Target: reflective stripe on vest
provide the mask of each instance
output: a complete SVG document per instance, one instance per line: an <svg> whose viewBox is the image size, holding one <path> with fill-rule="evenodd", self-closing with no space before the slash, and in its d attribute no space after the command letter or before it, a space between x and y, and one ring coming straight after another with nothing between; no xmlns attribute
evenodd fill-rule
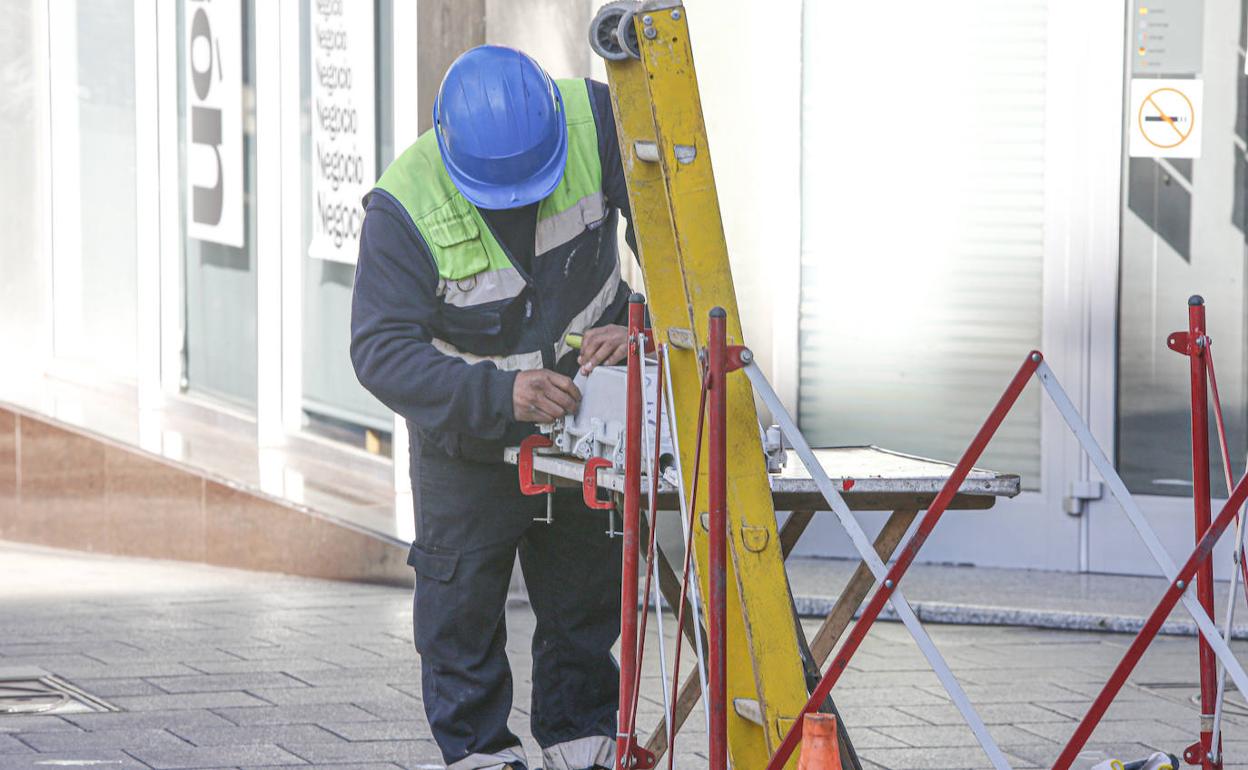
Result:
<svg viewBox="0 0 1248 770"><path fill-rule="evenodd" d="M506 299L520 295L526 284L525 279L516 268L510 266L499 270L487 271L455 280L440 279L438 293L447 303L457 307L467 307Z"/></svg>
<svg viewBox="0 0 1248 770"><path fill-rule="evenodd" d="M538 221L536 232L535 254L542 254L572 240L590 226L601 222L606 216L605 199L601 191L595 192L577 201L570 207L565 210Z"/></svg>
<svg viewBox="0 0 1248 770"><path fill-rule="evenodd" d="M465 351L442 339L433 338L431 342L436 350L445 354L459 358L470 364L486 361L492 362L500 371L521 371L543 368L543 358L541 350L502 356L481 356Z"/></svg>
<svg viewBox="0 0 1248 770"><path fill-rule="evenodd" d="M575 350L565 341L570 334L581 334L600 318L614 300L619 287L620 270L618 260L611 273L590 302L571 319L555 342L555 360L559 359ZM502 356L481 356L465 351L442 339L434 338L431 343L439 352L457 357L471 364L486 361L492 362L500 371L519 371L544 368L541 350Z"/></svg>

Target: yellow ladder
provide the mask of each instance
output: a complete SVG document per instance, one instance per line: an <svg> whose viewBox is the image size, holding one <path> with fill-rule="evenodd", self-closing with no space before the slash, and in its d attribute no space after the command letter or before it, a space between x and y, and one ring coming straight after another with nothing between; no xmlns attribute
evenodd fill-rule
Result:
<svg viewBox="0 0 1248 770"><path fill-rule="evenodd" d="M595 50L607 57L607 69L635 233L656 342L669 342L675 422L687 490L699 484L698 501L707 501L705 462L700 479L692 479L702 364L697 353L704 345L709 310L718 305L727 311L728 344L742 344L742 333L706 134L685 9L679 2L651 2L609 4L600 11L590 32ZM743 770L763 767L806 700L807 692L791 598L750 384L743 376L728 378L728 507L730 561L728 643L729 750L733 765ZM707 593L707 545L705 528L696 525L696 553L704 597ZM761 726L731 706L746 702Z"/></svg>

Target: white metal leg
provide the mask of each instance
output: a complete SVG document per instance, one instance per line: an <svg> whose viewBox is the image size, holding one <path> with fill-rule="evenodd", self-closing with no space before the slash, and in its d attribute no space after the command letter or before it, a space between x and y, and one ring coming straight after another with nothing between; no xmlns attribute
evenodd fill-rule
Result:
<svg viewBox="0 0 1248 770"><path fill-rule="evenodd" d="M854 546L875 577L878 585L886 579L888 570L859 524L815 457L813 452L763 373L752 361L743 368L754 388L769 409L850 538ZM943 658L898 587L894 589L889 603L911 635L992 763L997 770L1008 770L1010 765Z"/></svg>
<svg viewBox="0 0 1248 770"><path fill-rule="evenodd" d="M648 394L644 393L646 381L645 371L644 336L637 340L643 353L638 358L643 391L643 451L644 465L647 469L646 480L652 489L657 489L658 479L658 458L653 456L657 430L662 430L657 412L654 424L654 430L651 430L649 420L645 418L644 402ZM651 558L647 548L648 565L652 587L652 597L656 621L661 683L665 680L667 671L665 638L663 620L661 593L659 585L659 568L656 545L655 558ZM649 495L648 505L650 536L657 542L657 495ZM661 689L665 714L670 713L668 692L665 685Z"/></svg>
<svg viewBox="0 0 1248 770"><path fill-rule="evenodd" d="M1233 632L1239 576L1239 568L1243 555L1243 528L1245 511L1241 508L1236 517L1236 527L1233 551L1232 579L1228 592L1223 633L1223 637L1229 645ZM1225 704L1226 678L1226 668L1219 662L1217 670L1217 682L1214 717L1212 733L1215 741L1219 741ZM1220 406L1215 400L1218 410L1218 419L1217 424L1222 453L1224 476L1228 497L1232 494L1233 480ZM1218 392L1214 389L1215 397Z"/></svg>
<svg viewBox="0 0 1248 770"><path fill-rule="evenodd" d="M654 598L654 626L659 635L659 682L663 691L663 713L667 715L670 711L668 689L668 645L663 630L663 600L660 596L659 583L659 572L658 545L655 545L655 558L649 558L649 549L645 550L650 569L651 594ZM662 430L657 412L654 418L654 431L650 431L650 421L644 417L645 410L643 406L643 423L641 423L641 433L645 438L645 446L641 452L645 458L646 482L650 484L650 489L658 489L659 458L653 457L654 451L655 433ZM659 495L650 494L650 537L659 542ZM638 358L641 374L641 403L645 404L645 350L643 337L639 343L643 352ZM676 644L680 644L679 634L676 638Z"/></svg>
<svg viewBox="0 0 1248 770"><path fill-rule="evenodd" d="M706 728L709 733L709 702L707 692L706 665L703 653L702 622L696 559L690 559L691 572L688 591L695 639L695 653ZM685 548L692 548L692 542L688 504L685 495L683 470L678 435L674 423L674 410L669 410L668 414L673 416L668 425L674 451L676 471L680 482L676 484ZM665 395L668 404L674 404L668 345L664 343L662 347L664 369L662 373L664 381ZM672 746L675 729L670 719L667 719L668 747ZM676 629L679 640L683 629ZM672 716L670 710L666 716Z"/></svg>
<svg viewBox="0 0 1248 770"><path fill-rule="evenodd" d="M1173 583L1177 579L1178 569L1126 488L1124 483L1082 419L1046 362L1040 362L1036 374L1058 410L1135 528L1158 566L1167 579ZM1190 584L1181 597L1183 604L1242 694L1248 700L1248 675L1240 665L1213 622L1190 591Z"/></svg>
<svg viewBox="0 0 1248 770"><path fill-rule="evenodd" d="M1240 564L1244 555L1243 535L1245 512L1243 509L1237 518L1234 551L1234 560L1231 583L1229 587L1223 637L1225 641L1229 644L1233 630L1240 573ZM1218 669L1216 703L1212 733L1215 737L1220 735L1225 702L1226 678L1227 668L1219 662Z"/></svg>

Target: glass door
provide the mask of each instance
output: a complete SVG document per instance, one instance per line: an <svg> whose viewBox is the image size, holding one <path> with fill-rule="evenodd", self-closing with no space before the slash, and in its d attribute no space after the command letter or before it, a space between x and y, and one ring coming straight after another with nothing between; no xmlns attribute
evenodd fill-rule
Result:
<svg viewBox="0 0 1248 770"><path fill-rule="evenodd" d="M1132 1L1126 74L1122 170L1121 241L1117 311L1116 462L1126 484L1177 561L1189 554L1195 537L1192 504L1189 360L1165 347L1168 333L1186 329L1188 296L1202 294L1207 305L1208 327L1228 432L1232 473L1243 474L1248 450L1248 310L1245 234L1245 151L1248 146L1248 78L1245 74L1245 7L1243 0L1206 0L1202 2ZM1090 518L1090 564L1095 571L1148 574L1157 571L1116 504L1106 500L1094 506ZM1173 131L1178 143L1186 130L1195 131L1198 148L1184 142L1173 148L1129 141L1134 131L1148 131L1153 103L1130 95L1160 93L1156 100L1176 123L1150 122ZM1215 438L1210 438L1214 497L1226 496L1223 469ZM1186 110L1162 101L1166 88L1192 95L1192 129L1185 129ZM1220 574L1230 567L1227 544L1215 561Z"/></svg>

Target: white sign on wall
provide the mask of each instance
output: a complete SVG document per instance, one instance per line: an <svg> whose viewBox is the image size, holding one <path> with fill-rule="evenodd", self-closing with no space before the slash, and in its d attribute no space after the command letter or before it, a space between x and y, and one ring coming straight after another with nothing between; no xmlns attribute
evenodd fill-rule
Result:
<svg viewBox="0 0 1248 770"><path fill-rule="evenodd" d="M187 155L186 162L187 208L186 228L188 237L240 248L244 246L244 184L242 104L242 48L241 3L237 0L193 0L186 4L184 92L186 96Z"/></svg>
<svg viewBox="0 0 1248 770"><path fill-rule="evenodd" d="M364 214L360 199L374 186L376 175L373 2L348 3L344 0L314 0L311 4L310 44L311 88L311 195L312 235L308 251L310 257L352 263L357 260L360 230Z"/></svg>
<svg viewBox="0 0 1248 770"><path fill-rule="evenodd" d="M1201 153L1201 135L1203 115L1203 81L1198 79L1161 79L1137 78L1131 80L1128 119L1129 140L1128 147L1130 157L1199 158Z"/></svg>

